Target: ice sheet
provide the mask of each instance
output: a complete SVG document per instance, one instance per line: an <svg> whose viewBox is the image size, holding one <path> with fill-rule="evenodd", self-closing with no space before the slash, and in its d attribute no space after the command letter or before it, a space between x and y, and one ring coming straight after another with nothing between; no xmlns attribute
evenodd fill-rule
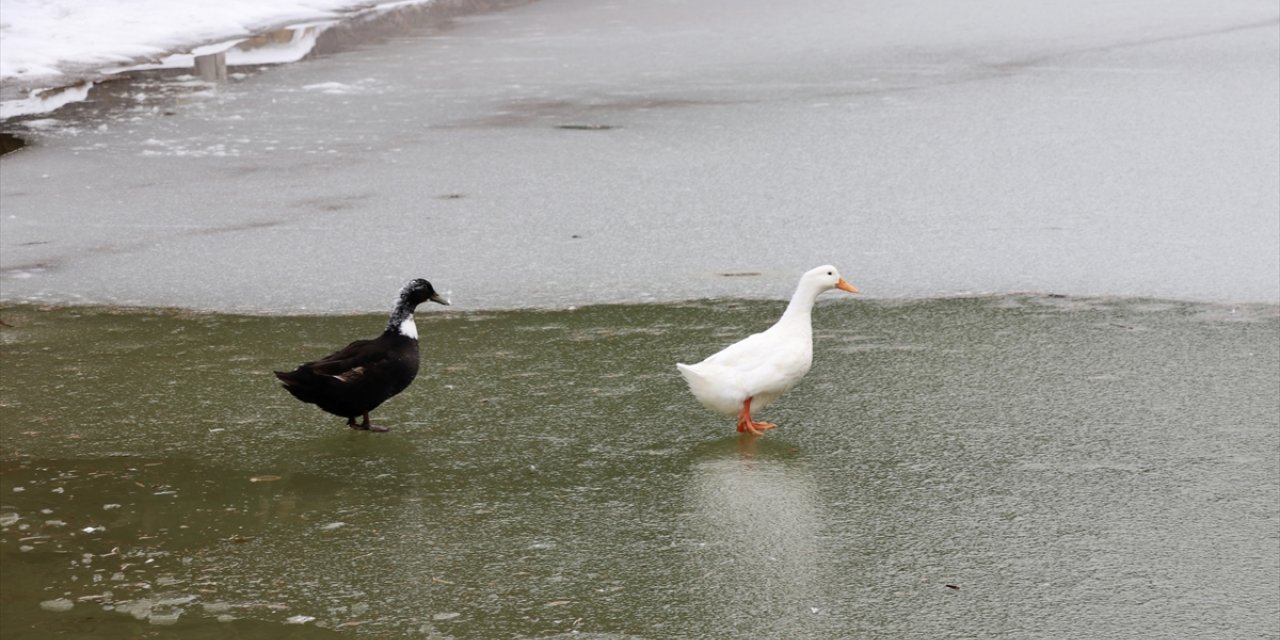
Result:
<svg viewBox="0 0 1280 640"><path fill-rule="evenodd" d="M386 296L419 275L453 291L461 308L553 306L730 296L787 298L800 272L818 264L833 263L869 297L922 297L1023 291L1272 303L1280 300L1280 40L1275 5L1198 2L1041 3L1034 12L1017 2L864 4L811 0L803 4L709 1L683 3L541 2L454 23L447 31L405 28L383 43L318 57L163 99L166 76L120 88L115 110L59 112L64 125L35 131L37 145L2 160L4 299L147 304L261 311L383 311Z"/></svg>

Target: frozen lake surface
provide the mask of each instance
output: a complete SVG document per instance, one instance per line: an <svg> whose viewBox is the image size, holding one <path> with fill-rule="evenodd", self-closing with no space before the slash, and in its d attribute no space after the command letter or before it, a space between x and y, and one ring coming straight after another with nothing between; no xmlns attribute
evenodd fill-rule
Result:
<svg viewBox="0 0 1280 640"><path fill-rule="evenodd" d="M807 380L761 415L781 425L763 438L737 436L730 419L707 412L689 395L671 363L705 354L782 311L778 301L596 306L576 310L420 313L426 354L420 380L374 414L388 434L359 433L280 390L269 372L381 327L383 317L273 317L10 307L0 310L0 357L6 372L0 414L0 588L5 598L0 637L165 638L530 638L579 632L586 638L793 640L851 638L1267 638L1280 633L1280 437L1275 390L1280 383L1280 321L1275 308L1008 296L907 302L830 299L815 308L815 365Z"/></svg>
<svg viewBox="0 0 1280 640"><path fill-rule="evenodd" d="M1280 475L1280 12L1274 3L1151 2L1023 3L546 0L485 13L464 2L395 10L314 33L314 53L294 65L236 67L223 86L160 70L94 88L85 103L6 123L33 143L0 159L0 636L235 638L1008 638L1273 637L1280 633ZM815 366L806 381L760 416L782 426L763 438L740 437L688 395L672 363L697 359L774 320L803 270L831 261L866 295L824 299L815 310ZM401 283L419 275L452 292L456 306L422 311L423 376L375 415L392 433L358 433L279 390L270 373L378 331ZM47 302L180 307L169 311L31 304ZM299 33L263 37L294 47Z"/></svg>
<svg viewBox="0 0 1280 640"><path fill-rule="evenodd" d="M546 1L450 21L417 20L418 10L382 19L380 37L347 38L333 28L320 55L282 68L243 68L230 84L214 87L160 73L96 89L88 102L30 122L35 145L0 160L0 269L3 300L102 303L266 312L382 311L403 280L427 276L465 308L561 307L602 302L668 301L719 296L783 298L809 266L832 262L871 297L906 298L1021 291L1274 303L1280 299L1280 33L1274 4L1192 2L1059 3L1029 11L1023 3L696 2L685 3Z"/></svg>

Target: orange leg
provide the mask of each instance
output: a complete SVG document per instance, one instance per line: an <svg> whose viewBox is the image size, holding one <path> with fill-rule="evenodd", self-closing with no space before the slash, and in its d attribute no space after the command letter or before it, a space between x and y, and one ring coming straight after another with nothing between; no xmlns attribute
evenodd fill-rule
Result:
<svg viewBox="0 0 1280 640"><path fill-rule="evenodd" d="M737 431L741 433L746 432L759 436L763 431L775 428L776 424L765 422L759 422L751 420L751 411L750 407L752 398L749 397L744 400L742 409L739 414L737 420Z"/></svg>

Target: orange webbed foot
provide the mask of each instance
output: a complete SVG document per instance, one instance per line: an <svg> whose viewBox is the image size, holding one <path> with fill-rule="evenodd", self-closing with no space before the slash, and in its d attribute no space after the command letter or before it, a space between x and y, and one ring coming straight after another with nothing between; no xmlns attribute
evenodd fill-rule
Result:
<svg viewBox="0 0 1280 640"><path fill-rule="evenodd" d="M778 426L772 423L751 421L738 421L737 428L738 433L750 433L757 436L762 435L764 431L775 428Z"/></svg>
<svg viewBox="0 0 1280 640"><path fill-rule="evenodd" d="M751 404L752 398L749 397L744 400L742 408L738 416L737 425L737 432L742 433L746 432L757 436L762 435L762 432L771 429L776 428L776 424L765 422L759 422L751 420Z"/></svg>

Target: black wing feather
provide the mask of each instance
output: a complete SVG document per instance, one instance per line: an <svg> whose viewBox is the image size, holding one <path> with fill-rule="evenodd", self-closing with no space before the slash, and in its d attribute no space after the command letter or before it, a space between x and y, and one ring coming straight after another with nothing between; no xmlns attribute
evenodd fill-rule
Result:
<svg viewBox="0 0 1280 640"><path fill-rule="evenodd" d="M416 376L418 365L417 341L397 335L385 335L373 340L358 340L323 358L302 364L292 372L274 372L285 388L298 399L318 406L325 411L346 417L357 416L372 410L388 398L402 391Z"/></svg>

